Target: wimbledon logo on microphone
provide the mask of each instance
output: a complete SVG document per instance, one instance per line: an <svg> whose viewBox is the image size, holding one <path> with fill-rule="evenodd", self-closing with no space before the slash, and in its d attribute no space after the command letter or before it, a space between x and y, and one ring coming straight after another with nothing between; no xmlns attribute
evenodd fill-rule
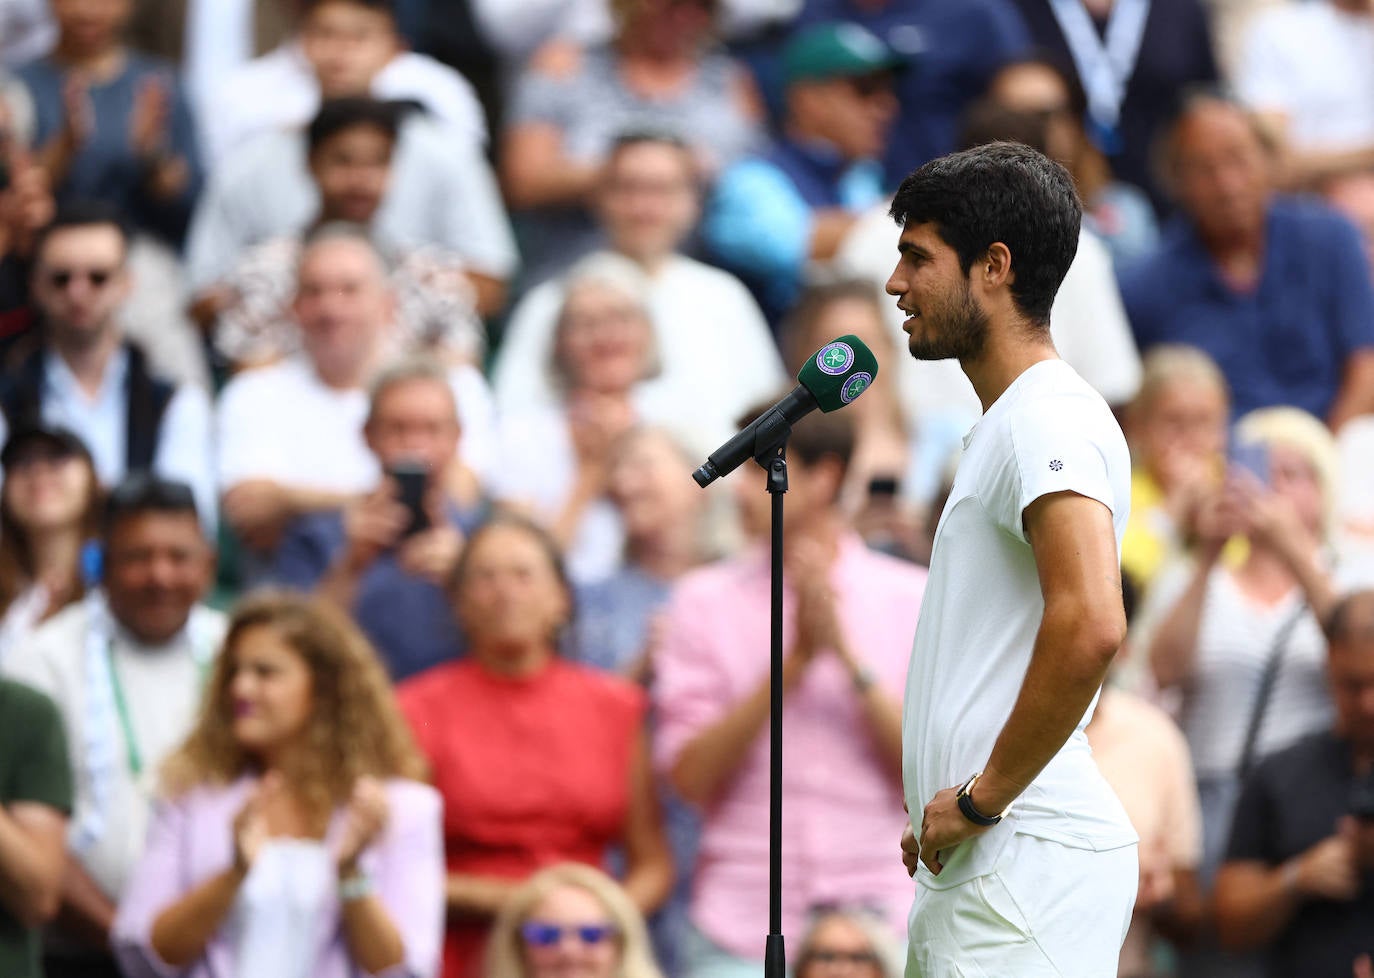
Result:
<svg viewBox="0 0 1374 978"><path fill-rule="evenodd" d="M831 376L838 376L844 374L854 364L855 356L853 349L847 343L836 341L827 345L820 350L816 357L816 365L824 373Z"/></svg>
<svg viewBox="0 0 1374 978"><path fill-rule="evenodd" d="M871 385L873 378L869 372L858 372L846 380L840 391L840 398L844 404L848 404L858 397Z"/></svg>

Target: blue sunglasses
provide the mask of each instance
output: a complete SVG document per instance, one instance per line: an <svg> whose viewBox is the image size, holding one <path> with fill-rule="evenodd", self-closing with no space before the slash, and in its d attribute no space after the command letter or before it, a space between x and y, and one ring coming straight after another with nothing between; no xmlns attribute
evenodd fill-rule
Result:
<svg viewBox="0 0 1374 978"><path fill-rule="evenodd" d="M568 926L562 926L544 922L532 921L521 925L521 934L526 944L532 947L546 948L555 946L561 943L567 934L575 935L582 944L593 946L615 937L618 932L613 924L595 924Z"/></svg>

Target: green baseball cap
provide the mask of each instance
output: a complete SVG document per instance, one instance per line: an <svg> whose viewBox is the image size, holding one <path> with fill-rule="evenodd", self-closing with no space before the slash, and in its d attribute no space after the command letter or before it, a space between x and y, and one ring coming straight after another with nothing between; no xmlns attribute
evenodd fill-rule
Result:
<svg viewBox="0 0 1374 978"><path fill-rule="evenodd" d="M815 81L868 75L897 69L904 64L904 59L871 31L857 23L838 22L817 25L803 30L792 36L783 48L782 61L784 77L788 84L799 81Z"/></svg>

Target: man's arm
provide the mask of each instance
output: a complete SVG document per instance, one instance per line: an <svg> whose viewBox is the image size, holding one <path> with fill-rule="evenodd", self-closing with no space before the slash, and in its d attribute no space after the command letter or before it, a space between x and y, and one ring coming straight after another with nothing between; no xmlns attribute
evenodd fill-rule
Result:
<svg viewBox="0 0 1374 978"><path fill-rule="evenodd" d="M25 927L37 927L55 916L59 906L63 872L66 861L66 818L60 811L44 803L22 801L0 807L0 904Z"/></svg>
<svg viewBox="0 0 1374 978"><path fill-rule="evenodd" d="M1352 418L1374 412L1374 348L1362 348L1351 353L1343 368L1341 385L1328 413L1327 424L1334 432Z"/></svg>
<svg viewBox="0 0 1374 978"><path fill-rule="evenodd" d="M80 939L91 946L102 949L108 947L111 930L116 914L116 905L86 872L76 859L67 859L66 872L62 882L61 907L58 917L58 925L64 932Z"/></svg>
<svg viewBox="0 0 1374 978"><path fill-rule="evenodd" d="M1034 555L1046 607L1027 672L1013 710L996 741L971 799L978 812L998 813L1012 803L1062 747L1081 720L1105 678L1108 666L1127 633L1112 512L1100 502L1069 491L1039 497L1024 510L1026 533Z"/></svg>
<svg viewBox="0 0 1374 978"><path fill-rule="evenodd" d="M1024 526L1037 566L1045 609L1021 690L970 798L976 810L989 816L1002 811L1013 802L1060 749L1086 713L1126 632L1117 549L1111 513L1101 502L1063 490L1041 496L1024 509ZM940 790L923 812L920 837L921 859L935 875L943 868L938 853L986 831L965 818L958 808L956 786Z"/></svg>

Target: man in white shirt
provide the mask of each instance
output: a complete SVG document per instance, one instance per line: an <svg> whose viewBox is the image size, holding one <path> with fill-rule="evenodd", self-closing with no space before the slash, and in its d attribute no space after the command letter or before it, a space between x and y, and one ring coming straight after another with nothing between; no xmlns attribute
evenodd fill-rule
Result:
<svg viewBox="0 0 1374 978"><path fill-rule="evenodd" d="M1129 511L1130 461L1125 441L1105 401L1057 355L1048 330L1051 305L1078 246L1082 206L1065 169L1024 145L995 143L926 163L903 182L893 202L901 256L886 286L905 313L910 352L918 359L958 359L985 411L965 442L965 451L938 527L908 675L903 730L904 785L912 820L901 842L905 861L920 882L911 915L908 977L925 978L982 973L1026 977L1114 975L1137 886L1136 835L1121 804L1094 764L1084 732L1108 666L1126 632L1118 554Z"/></svg>
<svg viewBox="0 0 1374 978"><path fill-rule="evenodd" d="M305 125L318 109L323 98L369 94L381 100L413 100L448 128L450 138L483 149L487 139L486 120L473 88L460 73L430 57L406 51L397 27L394 0L307 0L302 4L298 34L285 44L229 73L205 104L201 119L207 158L213 162L222 160L257 133Z"/></svg>
<svg viewBox="0 0 1374 978"><path fill-rule="evenodd" d="M1329 178L1374 168L1374 9L1368 0L1317 0L1274 8L1253 20L1235 78L1237 91L1278 144L1282 182L1290 186L1310 186Z"/></svg>
<svg viewBox="0 0 1374 978"><path fill-rule="evenodd" d="M691 150L681 141L665 134L627 134L610 152L596 197L596 212L610 249L633 260L644 271L650 287L649 300L662 372L646 385L713 415L706 428L728 437L740 412L776 391L786 379L782 362L761 311L744 285L729 273L686 257L678 251L700 216L699 176ZM550 366L556 322L565 294L564 281L552 280L535 287L517 304L510 319L493 372L496 401L504 414L561 403Z"/></svg>
<svg viewBox="0 0 1374 978"><path fill-rule="evenodd" d="M42 322L41 341L0 380L0 441L15 425L38 418L74 431L90 449L102 483L113 486L130 472L145 470L191 485L206 527L214 527L215 499L211 452L211 403L202 388L176 384L155 374L141 348L127 341L118 316L133 287L128 262L128 237L117 213L100 205L73 205L60 213L34 244L30 295Z"/></svg>
<svg viewBox="0 0 1374 978"><path fill-rule="evenodd" d="M104 587L42 625L26 644L5 658L7 674L51 696L63 718L75 783L75 804L68 841L71 858L63 887L63 926L50 943L47 975L119 976L108 949L109 928L126 879L141 853L160 763L189 731L211 663L218 652L225 625L223 615L198 603L213 582L214 554L205 539L188 486L138 474L114 489L108 502L104 532Z"/></svg>
<svg viewBox="0 0 1374 978"><path fill-rule="evenodd" d="M395 300L382 259L363 231L346 225L327 225L308 241L302 254L293 311L301 331L302 354L236 376L224 389L220 398L218 471L226 519L258 557L270 557L287 525L302 515L340 508L355 497L373 491L381 478L380 465L363 438L370 383L389 358L405 353L393 344ZM450 372L464 428L463 460L474 469L482 472L492 450L490 399L481 375L469 366Z"/></svg>

